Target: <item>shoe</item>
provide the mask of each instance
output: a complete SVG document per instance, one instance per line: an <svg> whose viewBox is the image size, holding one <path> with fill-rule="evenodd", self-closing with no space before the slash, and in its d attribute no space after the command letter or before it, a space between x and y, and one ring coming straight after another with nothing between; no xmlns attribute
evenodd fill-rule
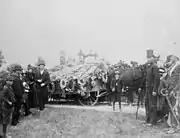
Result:
<svg viewBox="0 0 180 138"><path fill-rule="evenodd" d="M26 116L28 116L33 113L29 111L29 112L24 115Z"/></svg>
<svg viewBox="0 0 180 138"><path fill-rule="evenodd" d="M11 125L13 126L15 126L19 123L17 122L12 122Z"/></svg>
<svg viewBox="0 0 180 138"><path fill-rule="evenodd" d="M149 123L145 124L148 126L152 126L153 125Z"/></svg>
<svg viewBox="0 0 180 138"><path fill-rule="evenodd" d="M166 132L168 134L172 134L176 132L172 127L171 129Z"/></svg>

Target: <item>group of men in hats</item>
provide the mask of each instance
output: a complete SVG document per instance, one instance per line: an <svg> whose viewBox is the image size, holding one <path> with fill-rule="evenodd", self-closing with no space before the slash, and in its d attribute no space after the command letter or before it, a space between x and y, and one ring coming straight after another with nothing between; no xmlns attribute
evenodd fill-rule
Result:
<svg viewBox="0 0 180 138"><path fill-rule="evenodd" d="M148 126L153 126L157 124L159 117L159 110L158 108L159 104L158 102L160 97L162 97L161 93L160 84L160 83L165 82L165 84L166 94L168 99L164 101L163 105L167 103L167 100L170 101L166 107L165 107L169 114L168 115L167 123L170 127L169 131L166 133L173 133L180 129L180 77L180 63L179 58L173 55L168 56L165 62L165 66L164 67L166 71L167 69L167 74L165 78L163 74L161 77L161 72L160 72L158 63L159 59L159 56L155 56L153 53L147 57L146 70L145 81L146 79L146 91L144 99L145 99L146 122ZM117 70L114 74L115 76L112 80L110 84L110 88L113 92L111 96L113 102L119 102L119 107L121 110L121 103L120 105L121 100L121 96L120 96L122 88L122 82L120 78L121 74L122 73ZM115 107L115 103L113 103L113 110ZM141 92L141 89L138 91Z"/></svg>
<svg viewBox="0 0 180 138"><path fill-rule="evenodd" d="M180 130L180 80L180 63L179 58L173 55L169 55L171 56L167 56L167 58L165 62L164 67L167 72L161 77L157 63L159 56L158 58L154 56L148 57L147 68L147 72L146 79L147 85L145 99L146 118L146 122L152 126L157 124L158 114L158 101L159 96L165 96L166 99L163 104L167 103L166 110L167 108L169 113L168 115L167 124L168 124L170 128L167 132L168 133L173 133ZM158 89L161 87L159 87L162 82L164 83L164 88L166 91L165 95L162 95L161 92L162 89Z"/></svg>
<svg viewBox="0 0 180 138"><path fill-rule="evenodd" d="M21 65L17 64L18 65L14 65L13 70L6 78L5 84L2 91L0 93L0 138L2 137L6 138L6 129L8 124L15 125L17 125L20 121L20 111L22 104L26 104L25 109L26 115L28 115L31 113L30 110L28 103L24 102L24 94L25 90L23 85L23 81L29 82L28 83L30 87L30 92L28 93L28 97L27 101L30 101L30 103L36 103L36 107L38 106L40 111L44 110L46 102L48 101L48 92L47 85L48 85L50 81L50 77L48 72L45 68L45 62L46 61L42 60L38 62L38 69L36 73L35 74L32 70L32 66L28 66L28 70L25 74L25 76L22 76L23 72ZM38 91L35 95L33 84L34 84L36 83L38 90Z"/></svg>

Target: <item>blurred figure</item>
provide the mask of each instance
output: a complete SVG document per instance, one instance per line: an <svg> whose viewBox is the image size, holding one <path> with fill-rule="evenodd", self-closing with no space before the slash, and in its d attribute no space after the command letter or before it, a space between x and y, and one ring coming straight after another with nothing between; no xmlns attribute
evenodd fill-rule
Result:
<svg viewBox="0 0 180 138"><path fill-rule="evenodd" d="M12 75L14 79L13 82L12 86L15 96L15 100L16 100L13 114L12 119L12 125L17 125L19 122L20 112L21 106L23 102L23 95L24 89L23 84L21 79L22 69L21 65L17 65L19 64L15 65L13 69L13 73Z"/></svg>
<svg viewBox="0 0 180 138"><path fill-rule="evenodd" d="M170 103L173 109L174 115L170 109L169 111L168 121L167 122L170 127L170 130L166 133L173 133L180 129L178 122L180 122L180 63L179 58L173 55L169 55L171 56L168 56L165 65L166 63L166 67L168 67L168 74L166 83L167 89L169 93L169 97Z"/></svg>
<svg viewBox="0 0 180 138"><path fill-rule="evenodd" d="M32 108L36 108L37 106L37 99L36 101L37 97L36 99L37 95L36 97L36 92L33 86L34 86L35 82L36 76L35 72L33 72L34 67L30 65L28 65L27 67L26 78L25 76L26 81L28 84L30 88L30 90L28 94L28 98L30 103L30 107Z"/></svg>
<svg viewBox="0 0 180 138"><path fill-rule="evenodd" d="M37 64L39 66L39 70L37 74L37 79L40 84L40 91L38 96L39 102L39 108L42 112L43 109L44 111L45 105L48 101L48 90L47 86L50 82L50 76L48 72L45 68L45 61L43 60L39 60Z"/></svg>
<svg viewBox="0 0 180 138"><path fill-rule="evenodd" d="M147 74L146 78L147 86L145 98L145 102L146 118L146 123L148 123L150 125L156 125L157 123L157 98L158 90L160 83L160 77L159 70L157 65L157 61L158 57L157 59L154 55L150 55L152 56L148 57L147 68Z"/></svg>
<svg viewBox="0 0 180 138"><path fill-rule="evenodd" d="M0 111L0 125L1 125L0 129L2 129L2 131L0 131L0 132L4 132L2 133L4 134L0 133L0 138L3 137L1 138L6 138L7 128L8 125L11 124L12 115L13 113L15 100L15 96L12 88L13 81L13 77L11 76L7 76L6 81L6 83L2 91L1 93L0 91L0 102L1 106Z"/></svg>
<svg viewBox="0 0 180 138"><path fill-rule="evenodd" d="M122 81L120 79L120 72L119 71L115 71L115 77L116 78L112 79L111 83L111 87L110 85L112 91L111 96L113 104L113 110L115 110L115 103L118 102L119 102L119 110L121 110L121 98L122 88L123 84L122 86Z"/></svg>

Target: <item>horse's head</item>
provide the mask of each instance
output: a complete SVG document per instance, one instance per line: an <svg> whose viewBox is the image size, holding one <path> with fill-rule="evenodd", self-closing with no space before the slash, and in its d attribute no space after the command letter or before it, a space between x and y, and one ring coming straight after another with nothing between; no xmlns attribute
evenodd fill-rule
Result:
<svg viewBox="0 0 180 138"><path fill-rule="evenodd" d="M139 65L138 68L142 73L144 75L146 72L147 68L147 64L141 64L143 65Z"/></svg>

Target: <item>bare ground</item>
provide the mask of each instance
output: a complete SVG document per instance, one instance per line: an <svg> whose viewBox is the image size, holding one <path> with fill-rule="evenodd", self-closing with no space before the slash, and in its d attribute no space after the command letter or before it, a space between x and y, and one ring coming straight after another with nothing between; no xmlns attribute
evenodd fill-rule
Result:
<svg viewBox="0 0 180 138"><path fill-rule="evenodd" d="M67 138L153 138L160 138L179 137L179 134L170 135L164 134L165 125L162 124L158 126L152 128L147 126L143 123L144 119L144 109L141 108L139 112L139 117L137 121L135 118L136 107L123 106L123 111L119 111L113 112L111 107L105 106L87 107L62 105L47 105L47 109L39 114L34 115L30 117L24 119L21 124L16 127L11 127L10 130L12 134L12 138Z"/></svg>

